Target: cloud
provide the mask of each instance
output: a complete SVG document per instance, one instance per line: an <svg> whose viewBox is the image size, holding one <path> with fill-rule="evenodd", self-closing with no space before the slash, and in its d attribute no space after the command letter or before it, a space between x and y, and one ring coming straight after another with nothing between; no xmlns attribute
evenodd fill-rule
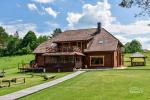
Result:
<svg viewBox="0 0 150 100"><path fill-rule="evenodd" d="M56 0L34 0L35 2L40 3L46 4L47 3L51 3L55 1Z"/></svg>
<svg viewBox="0 0 150 100"><path fill-rule="evenodd" d="M51 28L59 28L61 26L57 23L54 23L47 21L44 23L46 24Z"/></svg>
<svg viewBox="0 0 150 100"><path fill-rule="evenodd" d="M141 20L137 21L133 23L127 24L129 25L117 24L111 24L110 26L106 27L109 31L117 33L124 33L129 36L130 35L134 35L132 34L138 35L143 34L150 33L150 26L148 26L148 23L150 23L150 20Z"/></svg>
<svg viewBox="0 0 150 100"><path fill-rule="evenodd" d="M57 17L57 12L55 11L50 7L46 8L44 8L47 13L55 18Z"/></svg>
<svg viewBox="0 0 150 100"><path fill-rule="evenodd" d="M38 32L37 29L37 25L33 23L24 23L23 21L17 20L15 21L13 21L8 23L4 22L6 23L0 22L0 26L1 26L5 29L8 34L13 35L14 35L14 34L17 30L19 33L19 35L21 38L25 36L26 33L30 30L35 32L37 36L44 35L51 35L49 33L51 32Z"/></svg>
<svg viewBox="0 0 150 100"><path fill-rule="evenodd" d="M81 13L69 12L67 17L66 19L68 22L68 28L75 28L73 29L82 28L87 28L96 27L96 23L99 22L101 22L103 27L110 32L115 36L122 42L125 43L130 41L134 39L136 39L140 41L142 43L143 47L143 48L147 48L150 49L150 47L148 43L150 43L148 37L150 37L150 26L147 25L150 23L150 19L146 20L139 20L132 23L126 24L122 24L112 15L111 10L111 6L108 2L107 0L104 0L104 2L97 2L97 4L96 5L88 4L84 4L82 8L82 12Z"/></svg>
<svg viewBox="0 0 150 100"><path fill-rule="evenodd" d="M78 23L79 20L82 16L82 14L76 13L68 13L67 21L69 22L69 26L72 27L74 26L74 24Z"/></svg>
<svg viewBox="0 0 150 100"><path fill-rule="evenodd" d="M30 3L27 5L29 9L33 11L36 10L37 10L37 6L33 3Z"/></svg>
<svg viewBox="0 0 150 100"><path fill-rule="evenodd" d="M103 26L107 26L111 24L112 22L116 20L115 17L112 16L110 9L111 8L110 4L108 4L107 0L104 0L104 2L97 2L97 4L95 5L88 4L84 4L82 8L82 13L78 13L70 12L68 13L68 17L66 18L68 22L69 27L70 25L75 28L76 27L85 27L89 26L90 27L95 25L95 23L100 22L102 22Z"/></svg>

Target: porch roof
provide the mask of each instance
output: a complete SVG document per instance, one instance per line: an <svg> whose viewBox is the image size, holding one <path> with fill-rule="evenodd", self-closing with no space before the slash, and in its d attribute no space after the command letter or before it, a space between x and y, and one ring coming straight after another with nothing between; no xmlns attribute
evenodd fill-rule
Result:
<svg viewBox="0 0 150 100"><path fill-rule="evenodd" d="M146 56L138 52L134 53L129 57L132 58L146 58Z"/></svg>
<svg viewBox="0 0 150 100"><path fill-rule="evenodd" d="M68 56L66 55L70 56L68 55L72 56L75 55L82 56L86 56L82 53L78 52L56 52L54 53L44 53L43 56Z"/></svg>

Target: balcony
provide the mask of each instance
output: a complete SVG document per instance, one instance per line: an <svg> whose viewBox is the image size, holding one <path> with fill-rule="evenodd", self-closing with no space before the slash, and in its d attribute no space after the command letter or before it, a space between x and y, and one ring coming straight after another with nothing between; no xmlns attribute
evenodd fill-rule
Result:
<svg viewBox="0 0 150 100"><path fill-rule="evenodd" d="M76 47L61 47L63 48L59 47L61 48L53 48L53 49L51 48L47 48L46 51L49 52L82 52L82 50L80 48Z"/></svg>

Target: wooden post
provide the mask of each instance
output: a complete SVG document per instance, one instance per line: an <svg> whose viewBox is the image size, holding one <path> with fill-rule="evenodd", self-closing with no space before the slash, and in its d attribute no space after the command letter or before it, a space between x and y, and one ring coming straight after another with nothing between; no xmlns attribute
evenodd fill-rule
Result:
<svg viewBox="0 0 150 100"><path fill-rule="evenodd" d="M144 58L144 67L146 64L146 60L144 56L143 60Z"/></svg>
<svg viewBox="0 0 150 100"><path fill-rule="evenodd" d="M25 77L23 80L25 84Z"/></svg>
<svg viewBox="0 0 150 100"><path fill-rule="evenodd" d="M9 80L8 83L8 87L12 86L11 85L11 80Z"/></svg>
<svg viewBox="0 0 150 100"><path fill-rule="evenodd" d="M131 57L131 66L133 66L133 59Z"/></svg>
<svg viewBox="0 0 150 100"><path fill-rule="evenodd" d="M83 44L81 40L81 53L83 51L83 47L82 44Z"/></svg>
<svg viewBox="0 0 150 100"><path fill-rule="evenodd" d="M74 68L76 64L75 58L75 54L74 56Z"/></svg>

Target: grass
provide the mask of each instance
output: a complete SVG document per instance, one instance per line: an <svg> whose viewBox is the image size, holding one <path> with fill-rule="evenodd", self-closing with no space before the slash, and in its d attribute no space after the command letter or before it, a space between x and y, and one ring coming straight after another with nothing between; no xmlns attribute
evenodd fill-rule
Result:
<svg viewBox="0 0 150 100"><path fill-rule="evenodd" d="M8 79L10 79L20 77L24 77L26 78L26 82L25 84L21 84L13 85L10 87L8 87L0 88L0 95L3 95L18 91L23 89L37 85L45 82L51 81L53 80L64 76L70 74L70 72L60 73L46 73L48 74L57 76L53 79L51 79L47 81L46 80L45 81L43 77L39 76L40 74L37 75L36 73L32 73L34 76L35 77L31 77L31 73L24 74L23 73L19 73L15 72L17 70L12 69L12 70L10 69L6 71L8 72L7 73L5 78L3 78L3 80Z"/></svg>
<svg viewBox="0 0 150 100"><path fill-rule="evenodd" d="M13 85L10 87L8 87L0 88L0 96L3 95L18 91L26 88L30 87L46 82L43 77L39 76L38 77L36 73L32 73L34 75L35 75L32 79L31 77L31 73L26 73L28 74L21 73L17 73L19 72L18 67L18 63L28 63L32 60L34 60L34 55L24 55L22 56L18 56L4 57L0 57L0 73L2 69L5 69L6 74L5 76L7 77L1 78L0 77L0 81L2 78L3 80L6 79L10 79L20 77L25 77L26 79L26 83L24 84ZM70 74L70 72L66 73L68 72L64 73L46 73L48 74L52 74L56 76L55 79L58 78L62 77L66 75ZM51 80L47 80L49 81L53 80L52 78Z"/></svg>
<svg viewBox="0 0 150 100"><path fill-rule="evenodd" d="M20 99L23 100L40 100L41 98L44 100L60 100L61 97L61 100L146 100L150 99L150 94L149 96L150 90L150 84L149 86L150 80L150 75L149 70L110 70L108 71L103 71L87 72L81 75L70 80L64 82L52 87L46 89L36 93Z"/></svg>
<svg viewBox="0 0 150 100"><path fill-rule="evenodd" d="M87 72L67 81L64 82L52 87L45 89L41 91L19 99L23 100L40 100L41 97L44 100L60 100L61 97L61 100L146 100L150 99L150 94L149 96L150 90L150 84L149 86L150 80L150 56L150 52L146 53L143 53L148 57L146 66L136 67L135 66L126 68L129 70L115 70L101 71ZM130 61L129 57L130 57L131 54L125 54L125 61ZM125 62L125 66L130 66L130 62ZM140 59L135 59L136 61L140 61Z"/></svg>
<svg viewBox="0 0 150 100"><path fill-rule="evenodd" d="M18 67L18 63L23 63L21 62L25 63L28 63L32 60L34 59L34 55L30 54L32 55L28 55L16 56L12 56L4 57L0 57L0 71L2 69L6 69L17 68Z"/></svg>
<svg viewBox="0 0 150 100"><path fill-rule="evenodd" d="M73 100L146 100L150 99L149 92L150 94L150 84L149 86L150 80L150 72L149 74L150 68L150 52L146 53L143 53L148 57L146 66L136 67L130 67L126 68L129 70L115 70L101 71L87 72L80 75L79 76L59 84L30 95L19 99L23 100L41 100L41 98L44 100ZM16 68L17 63L22 61L27 62L29 61L28 56L32 57L29 59L34 59L34 55L25 55L28 57L23 57L17 56L14 59L12 56L11 62L5 63L0 57L0 67L2 66L1 64L3 64L3 68L7 68L8 69L6 74L8 79L9 78L21 76L26 77L28 83L24 84L14 85L14 86L7 88L1 88L0 91L0 95L2 95L10 93L26 88L39 84L46 82L41 77L37 76L31 78L31 75L18 73L17 66ZM55 78L58 78L66 75L70 73L54 73L57 77ZM125 61L129 61L130 54L125 54ZM125 66L130 66L130 62L125 62ZM4 57L4 59L11 59L8 57ZM134 59L138 61L140 60L138 59ZM8 66L11 65L12 63L12 66Z"/></svg>

